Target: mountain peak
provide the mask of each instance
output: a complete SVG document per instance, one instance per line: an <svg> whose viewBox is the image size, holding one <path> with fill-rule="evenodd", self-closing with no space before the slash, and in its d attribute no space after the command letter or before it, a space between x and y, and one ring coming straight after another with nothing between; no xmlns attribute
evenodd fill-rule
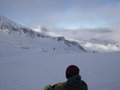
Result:
<svg viewBox="0 0 120 90"><path fill-rule="evenodd" d="M62 38L60 37L52 37L49 35L47 35L48 30L46 28L42 27L38 27L38 29L41 31L37 32L31 29L27 28L12 21L3 16L1 16L0 19L0 30L5 31L3 32L8 32L8 34L13 34L10 36L16 36L17 39L19 34L20 35L23 37L19 37L20 39L23 38L22 42L26 43L25 39L26 41L28 38L26 37L31 37L31 42L32 42L33 45L33 42L36 46L39 42L39 45L41 49L41 50L45 51L50 50L52 49L50 48L55 48L53 49L58 51L56 52L60 51L58 52L69 52L73 51L77 52L81 52L81 51L85 52L85 50L79 43L71 41L68 40L63 37ZM36 39L32 39L32 38L34 38ZM49 47L50 49L48 49ZM18 40L19 42L19 39Z"/></svg>
<svg viewBox="0 0 120 90"><path fill-rule="evenodd" d="M15 26L20 27L22 25L18 24L17 24L13 21L4 16L0 15L0 26L2 23L2 25Z"/></svg>
<svg viewBox="0 0 120 90"><path fill-rule="evenodd" d="M13 21L1 15L0 16L0 29L4 31L9 33L9 35L12 31L16 31L19 30L21 27L25 27L21 25L16 23Z"/></svg>

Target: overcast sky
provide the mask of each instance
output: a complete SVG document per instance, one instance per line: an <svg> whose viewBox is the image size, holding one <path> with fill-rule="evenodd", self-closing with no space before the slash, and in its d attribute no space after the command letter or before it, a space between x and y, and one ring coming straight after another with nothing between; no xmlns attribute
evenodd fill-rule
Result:
<svg viewBox="0 0 120 90"><path fill-rule="evenodd" d="M14 21L26 26L30 26L31 27L35 25L40 25L44 26L48 28L61 28L70 29L87 28L106 27L110 26L111 27L119 27L120 25L120 0L0 0L0 14L9 18Z"/></svg>

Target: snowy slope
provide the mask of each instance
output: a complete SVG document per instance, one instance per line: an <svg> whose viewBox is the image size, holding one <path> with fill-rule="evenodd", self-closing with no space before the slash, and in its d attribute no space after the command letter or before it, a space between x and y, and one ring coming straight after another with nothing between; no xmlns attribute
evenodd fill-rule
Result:
<svg viewBox="0 0 120 90"><path fill-rule="evenodd" d="M47 52L61 53L64 52L85 52L85 49L80 45L76 42L74 41L69 41L67 40L63 37L51 37L46 34L42 32L43 33L33 31L33 30L20 25L15 23L15 22L12 21L3 16L0 16L0 31L1 33L0 38L1 44L0 42L1 47L0 48L3 46L1 45L5 46L2 44L9 43L7 47L11 46L10 50L11 49L14 48L19 49L17 48L26 49L38 49L38 47L40 51ZM6 47L4 47L1 49L6 49ZM5 50L1 51L3 52L7 51Z"/></svg>
<svg viewBox="0 0 120 90"><path fill-rule="evenodd" d="M68 65L73 64L80 66L82 79L86 81L90 90L120 90L120 52L108 53L98 53L94 54L86 53L66 53L56 54L44 53L40 53L40 51L34 50L29 50L31 49L24 51L20 51L13 54L14 53L8 52L11 53L11 54L0 57L0 86L1 90L11 90L9 89L16 90L43 90L44 86L47 85L51 84L52 85L59 82L63 82L66 81L65 74L65 70Z"/></svg>

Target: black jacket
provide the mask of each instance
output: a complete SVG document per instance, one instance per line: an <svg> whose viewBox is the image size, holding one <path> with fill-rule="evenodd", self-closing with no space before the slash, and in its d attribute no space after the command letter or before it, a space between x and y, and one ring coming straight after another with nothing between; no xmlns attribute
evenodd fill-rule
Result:
<svg viewBox="0 0 120 90"><path fill-rule="evenodd" d="M61 85L61 86L48 89L49 90L88 90L87 84L83 81L82 81L80 76L78 75L74 76L73 76L68 79L65 83L66 84Z"/></svg>

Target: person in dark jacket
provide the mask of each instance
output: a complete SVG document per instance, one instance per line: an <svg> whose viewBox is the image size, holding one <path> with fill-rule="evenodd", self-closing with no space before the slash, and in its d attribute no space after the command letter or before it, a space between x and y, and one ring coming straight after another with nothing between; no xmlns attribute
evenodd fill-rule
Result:
<svg viewBox="0 0 120 90"><path fill-rule="evenodd" d="M53 85L54 86L49 85L44 88L44 90L88 90L87 84L82 80L81 81L81 76L79 75L80 71L80 69L75 65L71 65L67 67L66 71L66 75L67 81L64 83L60 83Z"/></svg>

